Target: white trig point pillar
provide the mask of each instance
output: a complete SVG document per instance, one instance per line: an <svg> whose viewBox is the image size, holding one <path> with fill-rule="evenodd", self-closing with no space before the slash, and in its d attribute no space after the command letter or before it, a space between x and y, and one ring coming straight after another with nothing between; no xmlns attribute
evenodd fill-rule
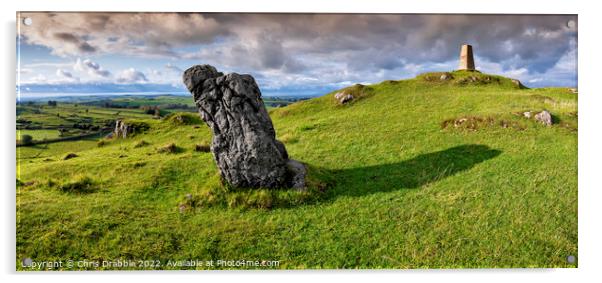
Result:
<svg viewBox="0 0 602 283"><path fill-rule="evenodd" d="M475 66L474 61L472 47L473 46L465 44L461 46L460 60L460 64L459 69L462 70L475 70Z"/></svg>

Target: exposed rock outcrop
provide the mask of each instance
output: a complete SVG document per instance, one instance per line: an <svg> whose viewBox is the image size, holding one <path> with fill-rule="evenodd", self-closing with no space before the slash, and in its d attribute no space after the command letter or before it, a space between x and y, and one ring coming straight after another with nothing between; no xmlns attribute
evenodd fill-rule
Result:
<svg viewBox="0 0 602 283"><path fill-rule="evenodd" d="M442 81L446 81L449 80L453 78L451 75L452 74L447 73L443 73L443 75L442 73L439 79Z"/></svg>
<svg viewBox="0 0 602 283"><path fill-rule="evenodd" d="M525 89L528 88L524 86L520 81L520 80L515 79L511 79L512 83L518 87L520 89Z"/></svg>
<svg viewBox="0 0 602 283"><path fill-rule="evenodd" d="M128 125L121 120L116 120L115 125L115 129L114 129L112 137L121 138L127 138L128 134L132 134L133 132L133 128Z"/></svg>
<svg viewBox="0 0 602 283"><path fill-rule="evenodd" d="M340 104L344 104L353 100L353 98L354 98L352 94L344 93L346 92L342 91L337 93L333 96L339 101Z"/></svg>
<svg viewBox="0 0 602 283"><path fill-rule="evenodd" d="M528 119L533 119L547 126L551 126L553 124L553 120L552 115L549 111L545 110L542 111L538 113L533 111L530 111L522 112L522 116ZM519 114L520 116L520 111Z"/></svg>
<svg viewBox="0 0 602 283"><path fill-rule="evenodd" d="M356 101L368 96L372 93L372 89L370 86L366 86L361 84L353 84L355 85L340 90L333 95L338 104L345 104Z"/></svg>
<svg viewBox="0 0 602 283"><path fill-rule="evenodd" d="M109 137L114 138L112 137L119 138L127 138L135 134L135 133L143 131L149 128L149 125L145 123L141 122L126 122L122 120L116 120L115 123L115 127L111 136Z"/></svg>
<svg viewBox="0 0 602 283"><path fill-rule="evenodd" d="M534 116L534 119L547 126L551 126L552 124L553 123L551 113L545 110L539 113Z"/></svg>
<svg viewBox="0 0 602 283"><path fill-rule="evenodd" d="M200 116L211 129L213 134L211 149L222 177L233 186L255 188L271 188L286 187L305 188L304 184L306 169L302 163L288 159L288 154L283 143L275 139L275 132L272 122L264 105L259 88L252 76L233 73L225 75L209 65L196 65L186 70L183 75L183 82L194 97Z"/></svg>

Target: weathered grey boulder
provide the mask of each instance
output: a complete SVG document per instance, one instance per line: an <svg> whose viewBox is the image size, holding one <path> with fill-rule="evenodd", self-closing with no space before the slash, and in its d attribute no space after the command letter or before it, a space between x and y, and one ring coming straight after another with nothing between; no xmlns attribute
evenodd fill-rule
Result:
<svg viewBox="0 0 602 283"><path fill-rule="evenodd" d="M201 117L211 129L213 133L211 149L222 177L232 185L237 187L264 188L291 187L299 183L298 178L305 178L305 166L301 164L302 170L297 165L290 170L288 155L284 145L280 141L276 140L274 127L262 100L260 91L253 77L249 75L242 75L235 73L225 75L209 65L196 65L186 70L183 75L183 82L193 95Z"/></svg>
<svg viewBox="0 0 602 283"><path fill-rule="evenodd" d="M553 124L551 113L546 110L545 110L539 113L534 116L534 119L540 122L545 125L550 126Z"/></svg>

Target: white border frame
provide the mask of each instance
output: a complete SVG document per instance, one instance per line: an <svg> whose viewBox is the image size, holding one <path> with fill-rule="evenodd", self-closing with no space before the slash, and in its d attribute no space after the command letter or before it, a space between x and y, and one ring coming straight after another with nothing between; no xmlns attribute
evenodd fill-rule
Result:
<svg viewBox="0 0 602 283"><path fill-rule="evenodd" d="M602 185L598 178L597 162L601 156L600 126L602 121L597 112L601 106L602 93L596 92L601 68L599 29L602 25L595 1L562 1L558 0L538 1L501 0L489 1L465 0L433 0L411 1L375 0L366 1L336 0L307 0L295 2L273 0L196 2L181 0L172 0L159 2L111 0L85 1L69 0L53 1L35 0L3 1L1 13L3 18L2 27L5 39L1 45L4 65L0 77L5 92L1 94L3 110L2 132L7 133L2 141L3 156L7 157L2 164L3 196L0 241L0 268L4 282L23 281L68 282L120 280L136 280L133 275L146 281L159 282L167 280L166 276L177 276L178 281L198 280L241 281L313 281L317 279L336 280L373 281L402 279L453 282L505 282L517 280L544 280L548 282L565 282L586 280L591 277L599 277L598 266L601 247L598 242L602 237L600 226ZM578 74L580 98L579 109L579 236L579 269L439 270L309 271L274 271L252 272L216 271L194 272L185 271L117 272L15 273L15 266L15 125L15 25L16 11L133 11L156 12L323 12L346 13L420 13L563 14L578 14L579 27Z"/></svg>

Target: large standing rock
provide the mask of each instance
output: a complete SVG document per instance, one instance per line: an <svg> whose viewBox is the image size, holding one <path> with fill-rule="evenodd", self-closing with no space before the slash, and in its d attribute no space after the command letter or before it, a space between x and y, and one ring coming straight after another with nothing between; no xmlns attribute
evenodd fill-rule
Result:
<svg viewBox="0 0 602 283"><path fill-rule="evenodd" d="M291 166L285 146L279 141L275 139L275 130L262 100L260 91L253 77L249 75L242 75L235 73L225 75L209 65L197 65L185 70L182 81L193 95L201 117L206 122L213 132L211 147L217 165L223 178L233 186L259 188L294 187L299 188L300 173L304 183L305 167Z"/></svg>

